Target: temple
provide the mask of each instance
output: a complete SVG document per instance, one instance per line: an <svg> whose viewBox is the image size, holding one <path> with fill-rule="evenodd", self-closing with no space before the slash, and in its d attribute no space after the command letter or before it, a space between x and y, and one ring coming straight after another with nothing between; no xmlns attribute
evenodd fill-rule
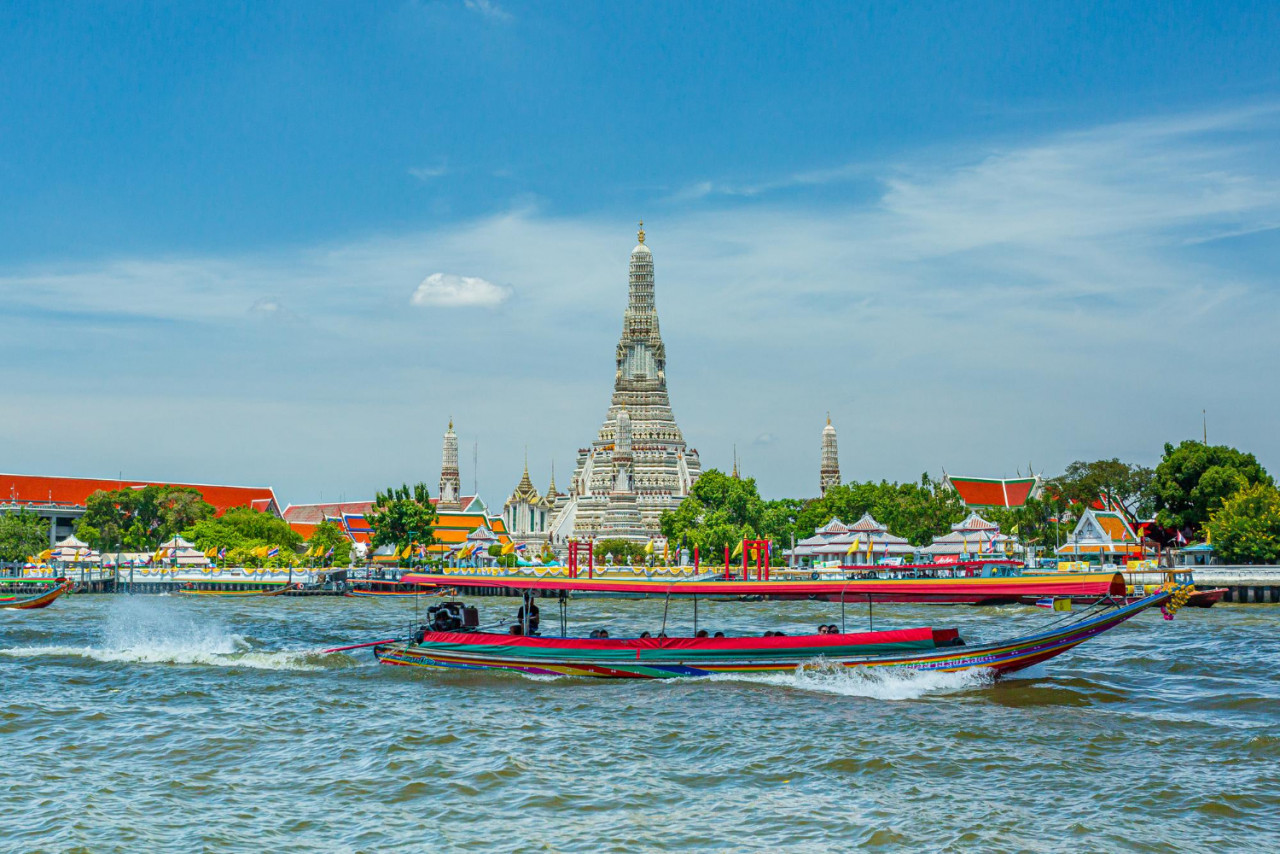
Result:
<svg viewBox="0 0 1280 854"><path fill-rule="evenodd" d="M607 415L592 446L579 450L568 494L559 497L549 535L553 546L560 547L571 537L618 537L641 542L658 537L661 512L677 508L701 473L697 450L688 448L671 410L666 378L666 356L655 305L653 258L641 224L637 244L630 256L628 304L623 317L623 329L615 354L615 386Z"/></svg>
<svg viewBox="0 0 1280 854"><path fill-rule="evenodd" d="M527 457L522 477L503 507L502 518L513 540L520 544L539 546L548 542L555 502L559 495L555 485L554 470L546 495L540 495L529 476Z"/></svg>
<svg viewBox="0 0 1280 854"><path fill-rule="evenodd" d="M831 422L830 416L828 413L826 425L822 432L820 467L820 496L824 496L829 488L840 483L840 474L836 431Z"/></svg>

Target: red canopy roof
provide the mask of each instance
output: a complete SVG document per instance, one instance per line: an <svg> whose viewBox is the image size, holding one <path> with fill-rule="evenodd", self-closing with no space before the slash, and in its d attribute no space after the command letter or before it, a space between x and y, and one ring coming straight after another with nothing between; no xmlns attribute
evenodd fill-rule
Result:
<svg viewBox="0 0 1280 854"><path fill-rule="evenodd" d="M948 476L948 481L961 497L966 505L982 507L1022 507L1036 489L1037 481L1036 477L1010 479L998 478L977 478Z"/></svg>

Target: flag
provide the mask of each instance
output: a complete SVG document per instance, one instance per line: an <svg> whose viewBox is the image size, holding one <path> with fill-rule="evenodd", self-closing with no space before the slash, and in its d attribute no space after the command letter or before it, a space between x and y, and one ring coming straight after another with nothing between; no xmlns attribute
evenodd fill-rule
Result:
<svg viewBox="0 0 1280 854"><path fill-rule="evenodd" d="M399 557L404 558L408 558L411 553L411 545L406 545L403 550L399 553Z"/></svg>
<svg viewBox="0 0 1280 854"><path fill-rule="evenodd" d="M334 553L334 548L332 547L331 546L325 554L325 557L332 557Z"/></svg>
<svg viewBox="0 0 1280 854"><path fill-rule="evenodd" d="M739 540L731 556L736 558L742 554L743 544L741 540Z"/></svg>
<svg viewBox="0 0 1280 854"><path fill-rule="evenodd" d="M652 540L649 540L644 548L644 554L652 554L654 550L654 544Z"/></svg>
<svg viewBox="0 0 1280 854"><path fill-rule="evenodd" d="M51 558L52 553L52 549L45 549L39 553L38 558L41 561L45 561Z"/></svg>
<svg viewBox="0 0 1280 854"><path fill-rule="evenodd" d="M208 558L213 558L217 555L217 551L216 546L215 548L211 548L207 550L203 555Z"/></svg>
<svg viewBox="0 0 1280 854"><path fill-rule="evenodd" d="M503 556L511 554L515 551L516 547L514 542L509 542L502 546L501 553Z"/></svg>
<svg viewBox="0 0 1280 854"><path fill-rule="evenodd" d="M225 559L227 550L226 547L223 547L218 550L218 559Z"/></svg>
<svg viewBox="0 0 1280 854"><path fill-rule="evenodd" d="M279 546L270 547L266 554L267 557L274 557L278 555L280 551Z"/></svg>
<svg viewBox="0 0 1280 854"><path fill-rule="evenodd" d="M856 535L846 552L846 555L852 555L860 548L860 535Z"/></svg>

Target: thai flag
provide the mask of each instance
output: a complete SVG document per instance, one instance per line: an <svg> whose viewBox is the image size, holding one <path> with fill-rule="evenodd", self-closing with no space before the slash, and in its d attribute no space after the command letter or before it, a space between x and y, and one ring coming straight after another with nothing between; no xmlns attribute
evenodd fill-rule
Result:
<svg viewBox="0 0 1280 854"><path fill-rule="evenodd" d="M224 559L227 551L226 547L221 547L218 551L218 559Z"/></svg>
<svg viewBox="0 0 1280 854"><path fill-rule="evenodd" d="M279 555L279 547L271 547L267 553L267 557L273 557Z"/></svg>
<svg viewBox="0 0 1280 854"><path fill-rule="evenodd" d="M334 553L334 547L330 547L327 552L326 551L325 557L332 557Z"/></svg>
<svg viewBox="0 0 1280 854"><path fill-rule="evenodd" d="M521 543L515 547L515 551L521 551L521 552L525 551L527 544Z"/></svg>

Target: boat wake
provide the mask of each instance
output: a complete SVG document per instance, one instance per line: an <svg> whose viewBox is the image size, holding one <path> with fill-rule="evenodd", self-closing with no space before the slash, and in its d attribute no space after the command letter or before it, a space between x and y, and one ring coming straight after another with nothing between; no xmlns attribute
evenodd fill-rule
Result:
<svg viewBox="0 0 1280 854"><path fill-rule="evenodd" d="M847 667L831 662L821 662L802 667L788 673L716 676L716 680L740 681L785 687L804 691L891 701L913 700L929 696L951 694L988 686L994 682L994 673L986 669L976 669L954 672L933 672L901 667Z"/></svg>
<svg viewBox="0 0 1280 854"><path fill-rule="evenodd" d="M260 648L244 636L230 632L220 624L151 603L142 606L128 601L112 612L104 628L102 642L80 646L66 644L22 646L0 650L0 654L14 658L75 657L110 663L135 663L300 671L316 671L352 666L351 658L340 655L325 655L307 650L269 650Z"/></svg>

